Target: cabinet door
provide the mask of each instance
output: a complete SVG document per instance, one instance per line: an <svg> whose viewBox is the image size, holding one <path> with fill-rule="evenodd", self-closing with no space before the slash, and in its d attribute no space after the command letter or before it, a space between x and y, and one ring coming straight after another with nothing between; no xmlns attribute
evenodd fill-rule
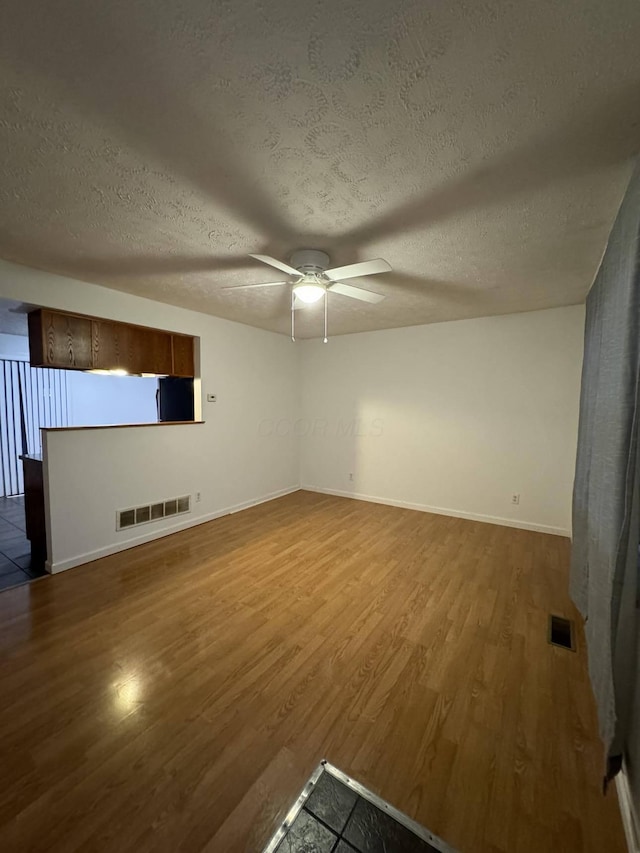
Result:
<svg viewBox="0 0 640 853"><path fill-rule="evenodd" d="M146 373L155 374L171 374L171 335L166 332L115 322L95 320L94 325L93 344L94 366L104 370L123 369L132 374Z"/></svg>
<svg viewBox="0 0 640 853"><path fill-rule="evenodd" d="M177 335L172 335L173 363L172 375L179 377L194 377L194 340L191 336Z"/></svg>
<svg viewBox="0 0 640 853"><path fill-rule="evenodd" d="M120 323L98 320L93 320L93 368L104 370L124 369L128 372L138 372L132 368L136 367L132 362L132 347L130 327Z"/></svg>
<svg viewBox="0 0 640 853"><path fill-rule="evenodd" d="M32 366L41 366L71 369L90 369L92 365L92 336L90 319L44 309L29 315L29 335L31 359Z"/></svg>
<svg viewBox="0 0 640 853"><path fill-rule="evenodd" d="M165 375L171 375L172 367L172 350L170 333L135 326L134 330L135 352L135 361L141 366L137 372Z"/></svg>

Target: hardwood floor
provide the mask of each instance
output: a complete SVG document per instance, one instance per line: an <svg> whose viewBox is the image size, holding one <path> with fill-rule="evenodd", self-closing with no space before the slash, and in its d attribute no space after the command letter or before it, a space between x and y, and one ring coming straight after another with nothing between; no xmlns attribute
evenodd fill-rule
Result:
<svg viewBox="0 0 640 853"><path fill-rule="evenodd" d="M0 595L0 849L4 851L179 851L217 853L260 850L319 760L324 757L465 853L625 851L615 792L600 793L601 753L581 630L576 653L552 647L546 641L548 612L577 617L567 593L568 539L361 502L300 492Z"/></svg>

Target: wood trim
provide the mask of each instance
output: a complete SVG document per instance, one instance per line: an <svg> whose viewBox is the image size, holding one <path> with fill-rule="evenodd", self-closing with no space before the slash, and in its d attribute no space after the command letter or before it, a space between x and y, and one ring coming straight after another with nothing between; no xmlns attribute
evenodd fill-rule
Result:
<svg viewBox="0 0 640 853"><path fill-rule="evenodd" d="M75 426L67 427L45 427L41 428L41 432L61 432L106 429L141 428L148 427L158 427L183 425L200 425L205 423L205 421L165 421L161 422L138 423L126 424L100 425Z"/></svg>

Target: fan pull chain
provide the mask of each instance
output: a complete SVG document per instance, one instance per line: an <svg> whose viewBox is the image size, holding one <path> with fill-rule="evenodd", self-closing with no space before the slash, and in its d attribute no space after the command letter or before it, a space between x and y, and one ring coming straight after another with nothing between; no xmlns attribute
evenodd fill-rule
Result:
<svg viewBox="0 0 640 853"><path fill-rule="evenodd" d="M295 295L292 288L291 295L291 338L292 342L295 342L295 319L294 321L295 313L294 307Z"/></svg>
<svg viewBox="0 0 640 853"><path fill-rule="evenodd" d="M325 288L324 295L324 338L323 343L327 344L328 340L328 292Z"/></svg>

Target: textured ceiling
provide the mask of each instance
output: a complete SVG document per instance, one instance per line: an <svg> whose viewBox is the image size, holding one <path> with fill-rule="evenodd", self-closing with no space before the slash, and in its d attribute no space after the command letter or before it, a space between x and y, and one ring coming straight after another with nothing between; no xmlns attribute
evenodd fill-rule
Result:
<svg viewBox="0 0 640 853"><path fill-rule="evenodd" d="M592 280L640 141L640 4L635 0L470 0L466 2L387 0L234 0L113 0L106 4L69 1L6 0L0 14L0 257L284 333L289 325L287 288L224 292L223 286L279 279L245 255L263 251L284 259L297 247L324 248L336 265L380 256L392 263L394 273L351 282L386 294L384 303L369 305L330 295L330 330L333 334L581 303ZM300 336L319 335L322 309L316 306L296 312Z"/></svg>

